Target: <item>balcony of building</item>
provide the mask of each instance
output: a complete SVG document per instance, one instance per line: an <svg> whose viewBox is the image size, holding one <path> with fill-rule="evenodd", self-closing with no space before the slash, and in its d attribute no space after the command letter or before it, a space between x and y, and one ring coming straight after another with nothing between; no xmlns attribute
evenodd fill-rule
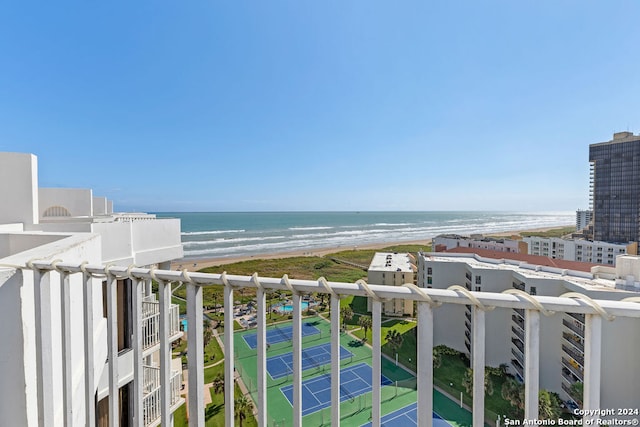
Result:
<svg viewBox="0 0 640 427"><path fill-rule="evenodd" d="M564 366L562 368L562 376L564 381L571 385L576 383L581 382L581 377L577 376L573 371L568 368Z"/></svg>
<svg viewBox="0 0 640 427"><path fill-rule="evenodd" d="M579 323L575 321L570 321L566 319L563 319L562 322L564 326L565 326L582 338L584 337L584 325Z"/></svg>
<svg viewBox="0 0 640 427"><path fill-rule="evenodd" d="M524 319L518 315L514 314L513 316L512 314L512 320L516 325L522 329L524 329Z"/></svg>
<svg viewBox="0 0 640 427"><path fill-rule="evenodd" d="M566 342L568 342L576 348L579 352L584 353L584 349L583 338L573 333L565 332L563 332L562 335Z"/></svg>
<svg viewBox="0 0 640 427"><path fill-rule="evenodd" d="M146 356L158 350L160 343L160 304L155 293L142 298L142 343L143 355ZM182 333L180 329L179 306L175 304L170 304L169 309L169 321L168 330L170 343L181 337Z"/></svg>
<svg viewBox="0 0 640 427"><path fill-rule="evenodd" d="M170 351L172 325L171 306L171 283L182 282L187 290L188 413L190 426L204 426L204 398L203 321L202 294L205 287L218 287L224 290L224 324L234 324L234 294L245 287L256 291L257 310L256 353L255 357L257 381L253 386L252 398L255 405L258 426L267 427L269 399L267 391L266 351L268 346L266 330L267 290L288 291L292 293L291 371L292 389L291 426L304 426L302 400L303 379L302 298L307 293L324 293L330 295L330 312L340 312L340 296L352 295L372 298L371 354L372 378L380 378L382 371L381 335L382 327L382 301L394 298L415 301L417 308L416 345L417 349L416 372L417 423L420 427L433 425L433 351L434 341L433 312L454 305L470 305L473 322L472 331L465 333L472 353L471 364L474 373L472 412L473 426L483 426L486 420L484 407L485 329L487 308L523 311L528 333L524 340L513 338L513 365L520 376L539 375L540 371L535 361L540 359L541 341L533 338L540 333L540 308L557 313L578 312L586 315L585 327L589 331L583 344L587 360L568 344L561 346L580 366L565 366L561 374L568 385L581 379L575 374L582 371L585 388L584 400L593 408L599 408L600 389L588 385L600 382L602 360L601 355L602 313L618 317L640 318L640 304L598 300L593 304L567 297L524 297L510 294L481 292L468 292L462 288L444 290L418 288L413 285L397 286L369 285L362 281L347 283L282 278L196 273L58 262L54 265L46 261L34 261L30 267L39 273L33 276L39 281L54 269L64 276L95 274L101 278L107 277L109 293L115 295L115 277L129 277L133 288L133 316L139 328L134 328L134 368L132 398L132 417L136 425L172 425L172 412L181 401L176 398L181 380L172 365ZM144 300L142 282L153 279L158 283L159 329L159 363L153 368L143 365L142 325L145 313L150 315L155 308L142 308L147 303L156 303ZM330 316L331 363L329 367L331 410L327 425L339 426L341 421L340 316ZM233 427L236 373L233 328L225 328L224 341L225 425ZM381 426L383 384L373 380L368 409L372 426ZM525 386L525 418L538 419L538 381L526 381ZM37 404L44 417L55 417L55 410L69 411L68 407L56 408L48 403L54 388L49 382L40 385ZM118 390L118 365L109 361L109 394L116 397ZM117 361L117 348L113 346L115 330L109 327L109 360ZM118 399L109 407L111 427L118 426ZM113 325L117 318L113 299L107 299L108 322ZM47 301L36 300L35 311L47 310ZM88 414L86 425L95 426L95 418ZM63 376L63 385L72 380L68 376ZM38 359L41 369L46 360ZM69 326L62 322L63 333ZM87 396L87 402L92 402L93 396ZM86 345L91 346L92 340L86 340ZM67 393L68 387L62 387L63 393ZM86 334L91 334L91 328L87 327Z"/></svg>
<svg viewBox="0 0 640 427"><path fill-rule="evenodd" d="M584 369L574 361L565 357L562 357L563 368L569 369L568 370L581 382L584 377Z"/></svg>
<svg viewBox="0 0 640 427"><path fill-rule="evenodd" d="M584 314L578 313L566 313L566 315L567 315L580 322L580 323L584 324L585 320L585 318Z"/></svg>
<svg viewBox="0 0 640 427"><path fill-rule="evenodd" d="M511 360L512 364L512 366L518 375L521 381L522 380L524 379L524 362L517 358ZM515 353L515 350L512 349L512 353L516 354ZM515 357L519 357L521 356L517 356Z"/></svg>
<svg viewBox="0 0 640 427"><path fill-rule="evenodd" d="M514 334L523 342L524 342L525 336L524 332L521 328L513 326L512 325L511 329Z"/></svg>
<svg viewBox="0 0 640 427"><path fill-rule="evenodd" d="M584 366L584 355L576 350L574 348L564 344L562 344L561 349L574 360L578 362L580 365Z"/></svg>
<svg viewBox="0 0 640 427"><path fill-rule="evenodd" d="M143 366L142 405L142 411L143 425L146 427L152 427L160 425L162 412L162 392L160 376L160 368L153 366ZM171 370L169 386L170 388L170 396L169 403L171 412L175 411L186 400L180 395L182 384L182 373L178 370Z"/></svg>

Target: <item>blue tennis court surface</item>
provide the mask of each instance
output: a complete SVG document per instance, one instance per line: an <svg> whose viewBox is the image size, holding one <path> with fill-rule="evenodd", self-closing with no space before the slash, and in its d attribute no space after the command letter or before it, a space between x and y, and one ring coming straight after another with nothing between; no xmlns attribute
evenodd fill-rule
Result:
<svg viewBox="0 0 640 427"><path fill-rule="evenodd" d="M311 413L318 411L331 405L331 378L329 373L309 379L302 382L302 415L305 416ZM372 369L367 363L362 363L357 365L341 369L340 374L340 400L343 401L354 398L360 395L371 391L372 387ZM280 389L286 397L293 407L293 385L288 385ZM391 380L382 375L380 380L382 385L388 385L392 384Z"/></svg>
<svg viewBox="0 0 640 427"><path fill-rule="evenodd" d="M417 404L413 403L384 416L381 419L381 427L404 427L417 426ZM451 427L451 425L434 412L433 415L433 421L432 425L435 427ZM370 427L372 423L368 423L360 427Z"/></svg>
<svg viewBox="0 0 640 427"><path fill-rule="evenodd" d="M269 345L292 340L293 330L293 326L280 327L276 326L266 331L266 340ZM310 335L319 334L321 331L311 324L308 322L302 324L302 337ZM257 333L243 335L243 338L248 346L252 349L257 349Z"/></svg>
<svg viewBox="0 0 640 427"><path fill-rule="evenodd" d="M303 371L324 365L331 362L331 343L327 343L307 348L302 350L302 369ZM266 364L269 375L274 379L282 378L293 372L292 366L293 364L293 352L288 353L268 358ZM352 356L352 353L340 345L340 360Z"/></svg>

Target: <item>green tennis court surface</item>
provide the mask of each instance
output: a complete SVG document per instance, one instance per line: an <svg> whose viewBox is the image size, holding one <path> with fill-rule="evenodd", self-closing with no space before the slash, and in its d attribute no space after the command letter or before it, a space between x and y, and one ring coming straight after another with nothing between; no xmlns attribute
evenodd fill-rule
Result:
<svg viewBox="0 0 640 427"><path fill-rule="evenodd" d="M384 416L395 413L400 416L400 411L417 402L417 380L412 374L385 357L381 360L382 374L387 380L381 390L381 412ZM267 386L268 426L292 426L292 405L281 388L287 389L292 388L293 376L289 369L282 366L276 370L280 373L286 370L286 375L277 374L275 379L267 375ZM255 340L256 329L236 332L234 343L236 368L253 399L257 401L257 350L251 348L244 335L253 335ZM341 425L358 427L370 423L371 411L371 393L369 389L360 394L351 396L340 403ZM363 364L370 370L372 352L370 347L348 334L340 334L341 356L344 350L352 355L340 359L341 370ZM453 427L471 426L472 415L434 389L434 410ZM302 337L302 345L305 352L317 346L318 350L312 350L313 357L322 357L316 351L330 348L331 335L329 322L319 317L304 318L304 323L320 332ZM333 407L315 404L313 411L304 408L305 399L303 396L303 426L329 426ZM303 383L318 385L331 380L325 375L330 373L326 363L307 361L306 366L303 358L303 366L302 379ZM293 350L291 341L284 340L268 345L267 358L273 360L280 359L285 365ZM291 322L278 324L279 331L287 331L291 326ZM313 397L319 402L330 402L330 397L322 395ZM330 390L323 386L324 393L330 395ZM411 427L407 422L403 427Z"/></svg>

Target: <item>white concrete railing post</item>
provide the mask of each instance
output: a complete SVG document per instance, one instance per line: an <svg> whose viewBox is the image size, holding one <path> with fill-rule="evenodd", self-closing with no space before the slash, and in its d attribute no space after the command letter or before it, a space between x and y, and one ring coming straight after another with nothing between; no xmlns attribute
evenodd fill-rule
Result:
<svg viewBox="0 0 640 427"><path fill-rule="evenodd" d="M433 309L429 303L425 302L417 302L417 331L418 335L417 346L417 388L418 392L417 413L417 421L419 427L431 427L433 423Z"/></svg>
<svg viewBox="0 0 640 427"><path fill-rule="evenodd" d="M71 336L71 299L70 280L69 273L65 272L59 272L59 278L61 310L62 342L62 360L63 388L64 424L67 426L73 424L73 375L71 355L72 355Z"/></svg>
<svg viewBox="0 0 640 427"><path fill-rule="evenodd" d="M293 342L293 423L293 427L302 427L302 344L301 340L302 334L302 328L301 297L299 293L294 292L292 296L293 324L292 338Z"/></svg>
<svg viewBox="0 0 640 427"><path fill-rule="evenodd" d="M331 300L331 374L331 404L332 414L331 423L332 427L339 427L340 423L340 362L341 358L340 351L340 298L336 295L332 293Z"/></svg>
<svg viewBox="0 0 640 427"><path fill-rule="evenodd" d="M142 357L143 344L142 337L142 311L143 285L141 280L137 279L131 280L132 309L131 318L133 323L132 328L132 339L134 366L133 397L132 395L134 425L140 427L144 427L143 410L143 391L144 385L142 380L144 377L144 373Z"/></svg>
<svg viewBox="0 0 640 427"><path fill-rule="evenodd" d="M119 390L118 355L117 294L117 277L107 271L107 324L108 346L108 367L109 389L109 427L118 427L119 423Z"/></svg>
<svg viewBox="0 0 640 427"><path fill-rule="evenodd" d="M525 376L525 419L530 420L538 419L539 371L540 317L540 312L536 310L526 310L525 315L525 364L524 368Z"/></svg>
<svg viewBox="0 0 640 427"><path fill-rule="evenodd" d="M171 283L163 280L158 280L158 287L160 310L160 371L161 399L161 417L162 425L172 426L172 415L170 411L171 401L170 388L171 366L171 351L169 338L170 334L170 315Z"/></svg>
<svg viewBox="0 0 640 427"><path fill-rule="evenodd" d="M83 298L84 344L85 384L85 404L86 410L85 425L88 427L94 427L96 422L95 405L96 384L94 372L93 368L94 364L94 350L93 333L94 329L93 314L93 292L94 288L92 275L84 271L82 272L83 291Z"/></svg>
<svg viewBox="0 0 640 427"><path fill-rule="evenodd" d="M257 371L258 375L257 380L257 402L256 402L258 414L257 419L257 423L259 427L267 427L267 380L266 376L267 368L266 362L267 358L266 323L266 295L264 289L260 286L257 290L256 294L257 302L257 312L256 316L257 326Z"/></svg>
<svg viewBox="0 0 640 427"><path fill-rule="evenodd" d="M381 324L382 302L378 299L373 299L372 304L372 420L371 418L372 427L380 427L381 411Z"/></svg>
<svg viewBox="0 0 640 427"><path fill-rule="evenodd" d="M481 308L474 305L472 309L473 320L472 325L473 332L472 351L473 387L473 409L472 420L474 427L484 427L484 421L485 383L485 311Z"/></svg>
<svg viewBox="0 0 640 427"><path fill-rule="evenodd" d="M53 403L53 363L51 351L43 350L52 348L52 335L50 319L52 319L51 296L48 277L45 277L46 273L35 268L33 270L33 277L35 312L36 362L38 409L38 426L43 427L54 426L55 410Z"/></svg>
<svg viewBox="0 0 640 427"><path fill-rule="evenodd" d="M204 417L204 355L203 330L203 308L202 287L187 282L187 338L188 382L189 386L188 393L188 403L189 427L203 427L205 422Z"/></svg>
<svg viewBox="0 0 640 427"><path fill-rule="evenodd" d="M584 361L585 359L584 370L583 409L586 411L601 409L600 400L601 369L602 349L602 317L597 314L585 314ZM584 415L584 422L595 419L592 416Z"/></svg>
<svg viewBox="0 0 640 427"><path fill-rule="evenodd" d="M235 359L234 358L234 293L232 288L229 284L225 284L224 291L224 325L225 337L224 341L225 361L225 389L224 393L225 397L225 426L229 427L233 427L234 423L234 393L235 389L234 366Z"/></svg>

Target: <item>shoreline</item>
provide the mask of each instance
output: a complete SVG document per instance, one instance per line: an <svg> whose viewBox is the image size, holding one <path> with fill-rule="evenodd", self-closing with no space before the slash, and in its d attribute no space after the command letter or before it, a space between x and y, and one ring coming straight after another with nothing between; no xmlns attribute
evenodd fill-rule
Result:
<svg viewBox="0 0 640 427"><path fill-rule="evenodd" d="M432 238L407 241L390 241L351 246L342 246L280 252L237 256L221 258L202 258L182 259L171 262L171 270L180 270L185 269L189 271L197 271L204 268L223 265L252 260L259 260L278 259L303 256L311 257L315 256L320 257L333 253L348 250L363 250L380 249L391 246L404 245L431 245ZM518 235L525 232L544 232L564 228L574 224L562 225L531 229L523 229L483 234L483 236L509 237Z"/></svg>

